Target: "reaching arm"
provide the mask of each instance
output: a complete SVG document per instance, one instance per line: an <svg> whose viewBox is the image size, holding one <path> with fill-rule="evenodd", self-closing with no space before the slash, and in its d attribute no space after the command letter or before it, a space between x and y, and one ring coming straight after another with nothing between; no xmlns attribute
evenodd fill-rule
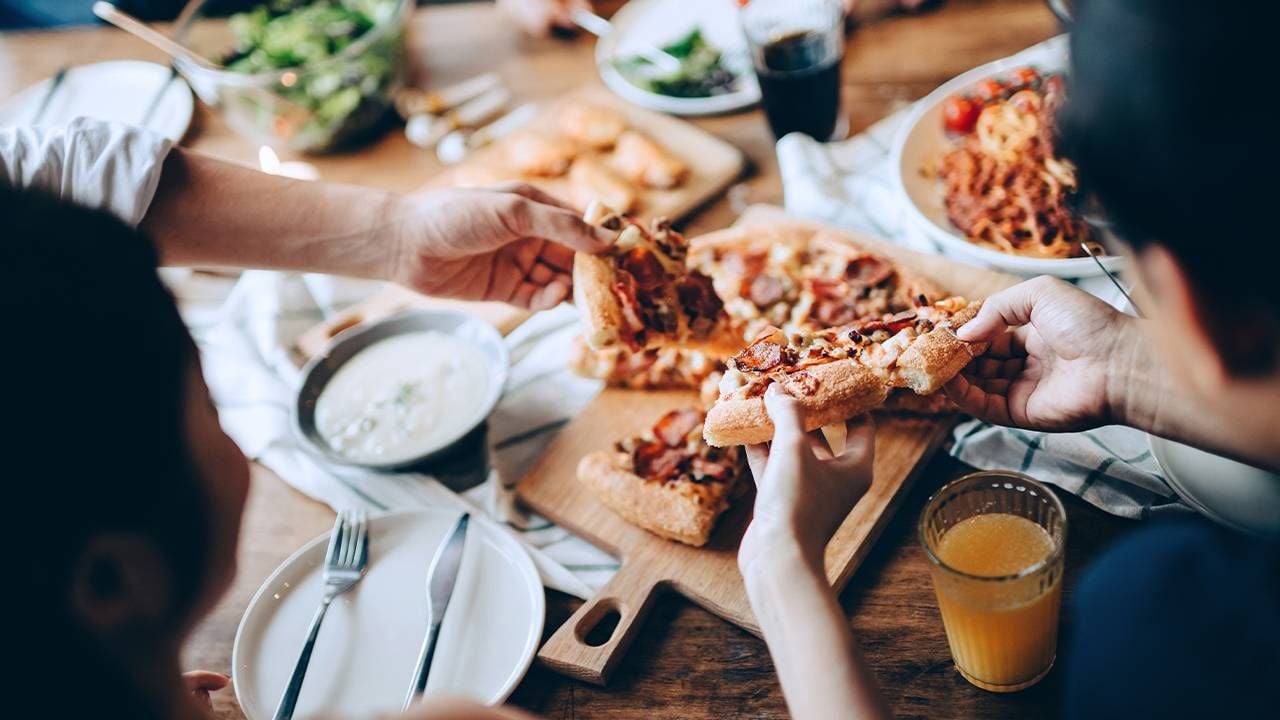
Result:
<svg viewBox="0 0 1280 720"><path fill-rule="evenodd" d="M749 599L771 653L791 715L800 720L892 717L872 674L861 658L848 622L823 571L822 555L827 541L870 485L875 431L869 418L853 422L848 428L846 446L841 455L833 458L820 434L804 434L799 405L773 385L766 395L766 405L776 429L772 445L748 447L748 457L757 486L755 513L739 550L739 561Z"/></svg>

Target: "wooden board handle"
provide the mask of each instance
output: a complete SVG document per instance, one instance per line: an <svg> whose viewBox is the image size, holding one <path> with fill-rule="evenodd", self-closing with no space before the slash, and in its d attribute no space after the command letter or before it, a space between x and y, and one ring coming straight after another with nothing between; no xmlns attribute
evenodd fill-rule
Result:
<svg viewBox="0 0 1280 720"><path fill-rule="evenodd" d="M604 685L634 638L657 596L658 581L646 576L643 563L637 563L633 560L624 564L610 581L564 623L540 649L538 659L553 670L577 679L599 685Z"/></svg>

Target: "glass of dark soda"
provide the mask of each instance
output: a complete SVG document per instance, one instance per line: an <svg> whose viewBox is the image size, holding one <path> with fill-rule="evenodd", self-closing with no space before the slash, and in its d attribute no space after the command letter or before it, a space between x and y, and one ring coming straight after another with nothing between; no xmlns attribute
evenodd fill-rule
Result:
<svg viewBox="0 0 1280 720"><path fill-rule="evenodd" d="M741 11L741 22L750 47L762 95L762 105L774 135L779 138L791 132L802 132L819 141L831 140L838 126L841 65L844 50L843 13L840 0L749 0Z"/></svg>

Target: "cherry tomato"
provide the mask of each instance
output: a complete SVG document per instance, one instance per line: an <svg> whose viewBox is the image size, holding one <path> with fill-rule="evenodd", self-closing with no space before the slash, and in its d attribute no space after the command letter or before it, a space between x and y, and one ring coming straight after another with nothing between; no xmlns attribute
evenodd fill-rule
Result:
<svg viewBox="0 0 1280 720"><path fill-rule="evenodd" d="M1000 99L1004 94L1007 89L1006 85L1000 81L995 79L988 79L981 82L976 89L976 96L984 102L988 102Z"/></svg>
<svg viewBox="0 0 1280 720"><path fill-rule="evenodd" d="M1016 70L1012 73L1010 77L1012 84L1018 87L1029 87L1033 85L1040 79L1040 75L1034 68L1028 67L1024 67Z"/></svg>
<svg viewBox="0 0 1280 720"><path fill-rule="evenodd" d="M981 104L967 97L961 96L953 96L946 101L943 108L944 126L947 131L953 133L964 134L973 130L982 108Z"/></svg>

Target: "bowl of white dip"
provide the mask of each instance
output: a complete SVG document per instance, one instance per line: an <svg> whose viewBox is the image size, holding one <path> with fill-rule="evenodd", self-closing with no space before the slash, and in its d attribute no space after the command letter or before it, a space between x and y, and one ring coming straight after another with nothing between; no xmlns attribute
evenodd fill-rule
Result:
<svg viewBox="0 0 1280 720"><path fill-rule="evenodd" d="M326 352L312 359L303 370L303 379L294 408L295 429L306 446L331 462L382 471L404 470L439 456L486 421L504 391L510 359L501 336L490 324L464 313L446 310L419 310L402 313L372 325L355 327L338 335Z"/></svg>

